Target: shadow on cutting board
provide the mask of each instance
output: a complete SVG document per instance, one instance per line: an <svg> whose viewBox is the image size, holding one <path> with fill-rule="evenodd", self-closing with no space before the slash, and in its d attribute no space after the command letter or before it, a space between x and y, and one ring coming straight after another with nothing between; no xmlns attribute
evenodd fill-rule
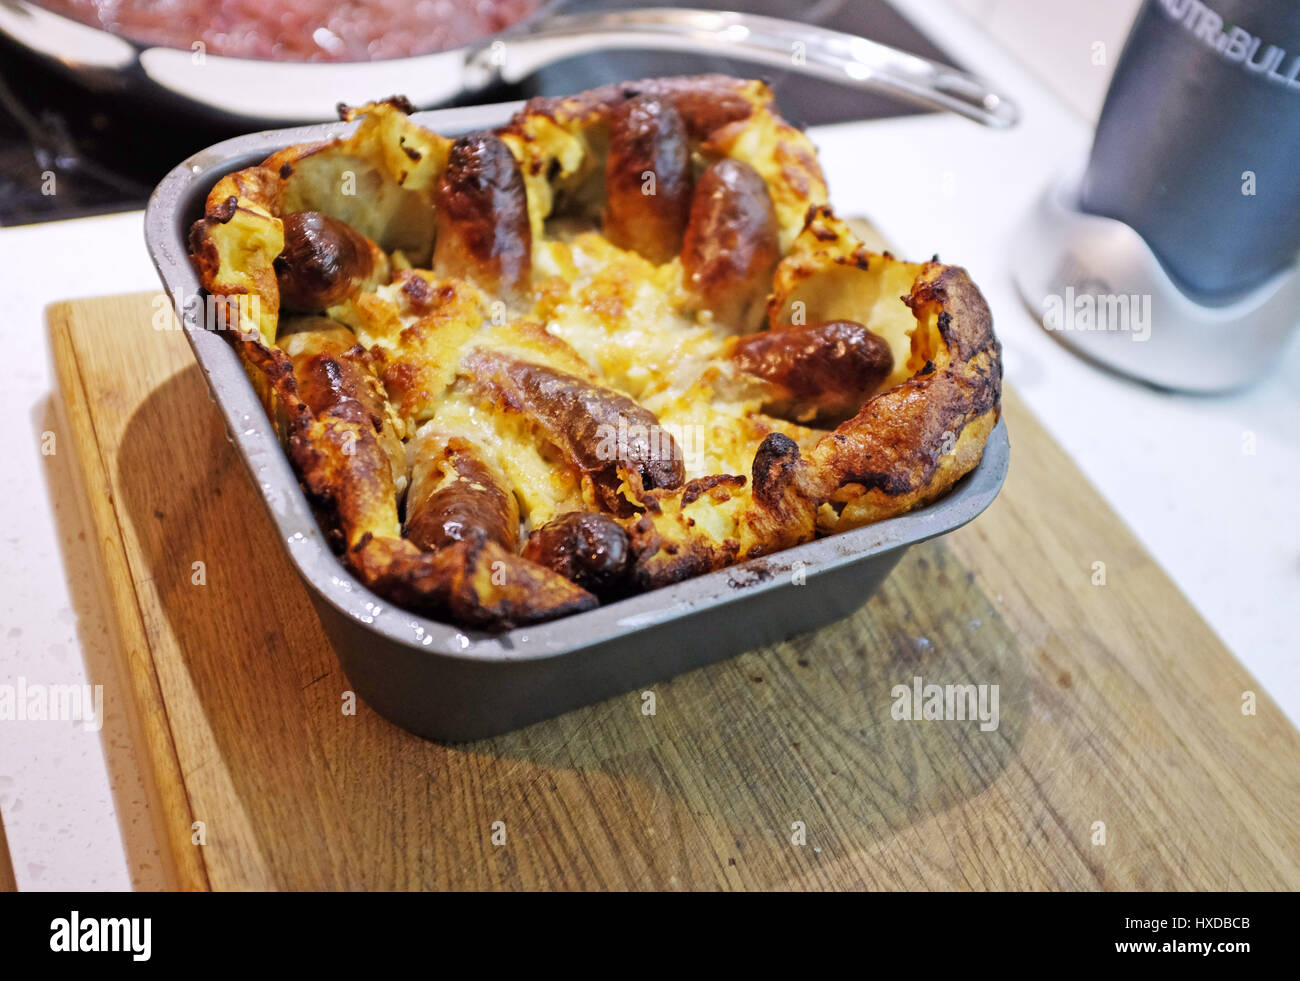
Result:
<svg viewBox="0 0 1300 981"><path fill-rule="evenodd" d="M655 715L645 715L638 691L493 739L448 747L411 737L363 707L352 717L339 710L347 684L207 393L197 366L159 385L131 418L117 454L124 512L149 566L135 575L157 599L143 614L157 661L161 638L172 638L180 656L158 667L164 692L192 686L203 712L171 721L194 815L209 829L205 855L213 888L750 887L816 884L822 864L829 884L870 887L898 879L882 867L951 860L912 851L913 829L987 790L1014 758L1028 725L1025 651L964 567L937 541L913 548L862 612L820 632L699 670L655 686ZM909 722L892 719L895 685L910 687L917 676L926 684L998 685L998 728L981 732L979 721ZM493 848L489 828L504 820L511 848ZM194 562L205 562L205 585L194 584ZM802 823L806 847L791 847Z"/></svg>

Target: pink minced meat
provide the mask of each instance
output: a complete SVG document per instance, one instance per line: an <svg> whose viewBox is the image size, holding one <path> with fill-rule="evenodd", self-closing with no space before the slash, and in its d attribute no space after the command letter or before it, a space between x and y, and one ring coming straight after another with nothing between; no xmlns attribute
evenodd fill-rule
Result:
<svg viewBox="0 0 1300 981"><path fill-rule="evenodd" d="M37 0L40 6L142 43L192 50L195 42L202 42L207 54L286 61L363 61L388 59L458 48L496 33L526 17L538 7L538 0L289 0Z"/></svg>

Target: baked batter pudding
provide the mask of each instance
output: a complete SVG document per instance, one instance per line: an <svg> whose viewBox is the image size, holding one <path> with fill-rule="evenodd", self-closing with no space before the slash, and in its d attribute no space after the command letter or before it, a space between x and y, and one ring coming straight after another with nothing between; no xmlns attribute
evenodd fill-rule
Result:
<svg viewBox="0 0 1300 981"><path fill-rule="evenodd" d="M356 129L332 142L290 147L217 183L191 233L191 255L204 286L237 327L241 352L321 521L348 566L370 589L405 608L462 625L497 630L568 614L917 508L941 495L976 465L1000 411L1001 355L986 302L962 268L909 262L868 250L830 209L814 145L779 116L766 85L720 75L625 82L568 98L532 100L500 130L446 138L413 123L400 99L343 111Z"/></svg>

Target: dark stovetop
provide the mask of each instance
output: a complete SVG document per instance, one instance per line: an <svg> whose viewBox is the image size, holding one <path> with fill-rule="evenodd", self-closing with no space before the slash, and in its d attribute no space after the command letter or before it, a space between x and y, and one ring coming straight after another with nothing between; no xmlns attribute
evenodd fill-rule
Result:
<svg viewBox="0 0 1300 981"><path fill-rule="evenodd" d="M90 92L4 39L0 39L0 226L141 208L155 184L170 168L190 154L238 132L206 121L189 123L172 112L162 117L119 96ZM617 80L712 71L764 77L773 85L785 115L802 126L909 114L919 110L889 99L794 74L717 57L651 52L622 51L574 57L537 73L522 84L479 95L472 101L483 102L572 93ZM883 0L816 0L797 12L778 0L706 0L689 6L738 10L796 19L862 35L949 64L956 64ZM562 6L564 12L641 6L629 0L575 0Z"/></svg>

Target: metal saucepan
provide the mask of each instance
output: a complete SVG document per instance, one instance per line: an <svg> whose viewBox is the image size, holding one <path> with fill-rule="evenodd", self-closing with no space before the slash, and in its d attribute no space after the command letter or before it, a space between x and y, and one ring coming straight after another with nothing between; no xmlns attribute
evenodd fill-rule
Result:
<svg viewBox="0 0 1300 981"><path fill-rule="evenodd" d="M575 55L614 49L652 49L719 55L795 71L852 87L888 94L925 107L947 110L992 127L1014 126L1019 111L1013 102L970 74L862 37L787 20L735 12L661 8L554 16L554 2L507 30L466 47L424 55L371 62L299 62L240 59L143 44L76 22L23 0L0 0L0 32L92 85L133 92L257 125L283 125L332 119L338 103L359 104L394 93L403 94L419 107L436 107L502 82L516 82L538 69Z"/></svg>

